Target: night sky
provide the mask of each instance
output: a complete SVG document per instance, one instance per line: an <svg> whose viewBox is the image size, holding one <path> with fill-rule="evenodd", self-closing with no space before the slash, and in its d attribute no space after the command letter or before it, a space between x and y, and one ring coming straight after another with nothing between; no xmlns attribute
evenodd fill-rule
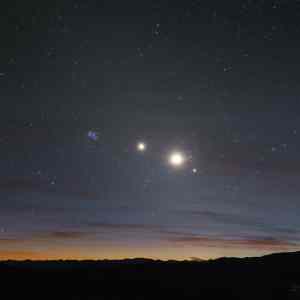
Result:
<svg viewBox="0 0 300 300"><path fill-rule="evenodd" d="M223 256L248 256L300 249L300 54L300 1L245 0L241 1L200 0L196 1L123 1L119 0L51 1L4 1L0 5L0 104L0 259L110 258L143 257L166 259L212 258Z"/></svg>

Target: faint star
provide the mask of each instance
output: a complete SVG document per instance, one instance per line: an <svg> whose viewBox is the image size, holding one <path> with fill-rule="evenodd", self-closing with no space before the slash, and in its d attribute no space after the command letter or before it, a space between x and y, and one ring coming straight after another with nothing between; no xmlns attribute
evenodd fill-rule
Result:
<svg viewBox="0 0 300 300"><path fill-rule="evenodd" d="M231 66L227 66L229 67L224 67L223 71L226 72L230 71L232 68Z"/></svg>

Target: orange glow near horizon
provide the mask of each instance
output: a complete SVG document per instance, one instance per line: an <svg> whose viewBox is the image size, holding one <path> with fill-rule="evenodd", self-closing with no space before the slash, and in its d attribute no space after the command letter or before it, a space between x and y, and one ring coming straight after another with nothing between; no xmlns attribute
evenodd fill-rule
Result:
<svg viewBox="0 0 300 300"><path fill-rule="evenodd" d="M291 247L276 247L267 249L251 247L250 248L216 247L194 247L189 245L181 247L136 247L132 248L128 247L121 248L115 247L97 247L92 249L84 248L65 248L43 251L29 250L31 249L21 250L16 249L8 250L0 250L0 260L72 260L87 260L118 259L135 258L140 257L154 259L167 260L171 259L180 260L190 259L194 257L207 260L227 256L235 257L258 256L276 252L289 251L294 251L298 249Z"/></svg>
<svg viewBox="0 0 300 300"><path fill-rule="evenodd" d="M194 258L207 259L212 259L227 256L235 257L258 256L276 252L294 251L299 250L300 245L295 242L271 238L256 238L251 239L243 238L228 238L204 235L170 234L166 233L162 236L149 239L137 240L135 235L131 234L126 240L114 239L112 237L113 232L107 231L107 237L111 233L111 239L95 239L92 235L84 234L80 232L55 232L49 235L42 234L33 236L29 239L0 239L0 260L24 260L28 259L33 260L47 260L70 259L82 260L87 259L107 259L146 258L166 260L172 259L177 260L182 260Z"/></svg>

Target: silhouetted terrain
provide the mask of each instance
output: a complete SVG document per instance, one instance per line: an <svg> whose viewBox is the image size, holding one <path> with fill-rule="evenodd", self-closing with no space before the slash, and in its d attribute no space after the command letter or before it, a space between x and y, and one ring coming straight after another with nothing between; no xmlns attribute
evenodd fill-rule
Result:
<svg viewBox="0 0 300 300"><path fill-rule="evenodd" d="M116 261L78 261L19 262L9 261L0 263L1 299L128 299L132 300L137 299L244 299L300 299L300 252L268 255L260 258L221 258L216 260L199 262L188 261L182 262L171 261L167 262L140 259Z"/></svg>

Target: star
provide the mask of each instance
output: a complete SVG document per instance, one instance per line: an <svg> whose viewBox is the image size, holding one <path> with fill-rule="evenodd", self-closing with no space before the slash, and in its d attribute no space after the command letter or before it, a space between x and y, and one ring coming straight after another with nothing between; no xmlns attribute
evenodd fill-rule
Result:
<svg viewBox="0 0 300 300"><path fill-rule="evenodd" d="M274 152L278 151L277 150L277 149L274 145L272 148L271 146L271 151Z"/></svg>

